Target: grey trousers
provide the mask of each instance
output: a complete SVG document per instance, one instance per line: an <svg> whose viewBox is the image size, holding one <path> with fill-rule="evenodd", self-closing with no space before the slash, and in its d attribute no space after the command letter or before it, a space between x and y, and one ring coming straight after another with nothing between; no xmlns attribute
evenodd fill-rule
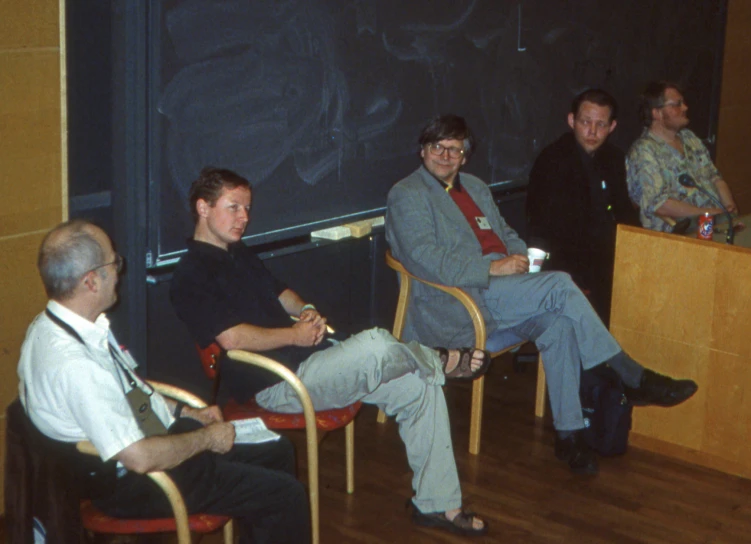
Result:
<svg viewBox="0 0 751 544"><path fill-rule="evenodd" d="M438 512L461 507L461 493L451 439L447 407L441 386L445 381L440 361L436 351L414 342L401 343L384 329L370 329L357 334L336 345L312 355L302 363L296 374L305 385L317 410L343 407L358 401L376 405L391 416L395 415L413 474L414 504L421 512ZM280 412L299 412L302 408L293 389L283 381L256 394L256 402L267 409Z"/></svg>
<svg viewBox="0 0 751 544"><path fill-rule="evenodd" d="M520 337L534 341L542 356L545 371L555 428L561 431L581 429L584 425L579 393L581 367L589 369L606 361L622 350L620 346L605 327L584 295L567 274L562 272L542 272L535 274L523 274L491 278L489 287L482 292L486 308L496 323L496 331L511 330Z"/></svg>

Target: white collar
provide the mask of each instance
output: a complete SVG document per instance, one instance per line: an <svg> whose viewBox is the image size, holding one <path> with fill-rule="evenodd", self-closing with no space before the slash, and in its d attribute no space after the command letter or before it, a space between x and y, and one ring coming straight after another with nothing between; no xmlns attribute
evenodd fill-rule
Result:
<svg viewBox="0 0 751 544"><path fill-rule="evenodd" d="M106 342L110 335L110 323L104 313L100 314L93 323L55 300L48 300L47 309L57 317L72 327L81 337L86 343L96 346L100 346L103 340Z"/></svg>

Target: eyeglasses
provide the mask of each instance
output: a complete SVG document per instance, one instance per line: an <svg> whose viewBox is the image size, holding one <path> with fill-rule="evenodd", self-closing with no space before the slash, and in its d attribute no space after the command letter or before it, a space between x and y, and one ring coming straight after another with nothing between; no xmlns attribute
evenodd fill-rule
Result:
<svg viewBox="0 0 751 544"><path fill-rule="evenodd" d="M114 261L109 262L99 265L85 272L85 274L113 264L116 266L117 273L121 273L124 263L125 259L117 253Z"/></svg>
<svg viewBox="0 0 751 544"><path fill-rule="evenodd" d="M439 143L427 144L428 151L433 155L439 156L443 155L444 151L448 152L448 156L453 159L457 159L464 156L465 150L461 148L455 147L446 147Z"/></svg>
<svg viewBox="0 0 751 544"><path fill-rule="evenodd" d="M685 103L685 102L682 98L681 100L675 101L666 102L660 106L660 108L671 107L678 107L678 108L682 107Z"/></svg>

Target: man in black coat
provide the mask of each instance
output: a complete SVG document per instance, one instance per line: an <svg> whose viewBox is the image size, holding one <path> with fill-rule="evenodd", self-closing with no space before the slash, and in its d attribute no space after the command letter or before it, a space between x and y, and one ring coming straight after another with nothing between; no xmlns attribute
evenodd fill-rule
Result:
<svg viewBox="0 0 751 544"><path fill-rule="evenodd" d="M529 247L540 247L551 254L546 269L567 271L580 288L589 294L590 301L605 324L609 325L616 228L617 223L638 225L638 213L628 198L624 152L606 141L617 125L617 104L611 95L601 89L588 89L574 98L568 118L568 123L572 130L544 149L533 165L529 181L527 197L527 214Z"/></svg>

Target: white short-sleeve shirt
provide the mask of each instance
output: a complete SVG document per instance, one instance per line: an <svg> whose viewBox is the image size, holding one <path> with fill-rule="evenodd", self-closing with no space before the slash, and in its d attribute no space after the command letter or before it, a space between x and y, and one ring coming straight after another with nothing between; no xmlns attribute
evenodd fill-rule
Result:
<svg viewBox="0 0 751 544"><path fill-rule="evenodd" d="M128 352L120 350L109 328L109 322L103 313L93 323L53 300L46 305L48 310L78 333L83 343L43 313L39 314L28 328L18 367L20 400L35 426L48 437L64 442L91 441L105 461L144 437L125 397L125 391L129 390L128 378L112 359L109 343L123 356L119 360L133 370L137 365ZM163 397L156 392L150 397L152 410L165 426L169 427L175 421ZM145 391L152 390L132 372L138 386Z"/></svg>

